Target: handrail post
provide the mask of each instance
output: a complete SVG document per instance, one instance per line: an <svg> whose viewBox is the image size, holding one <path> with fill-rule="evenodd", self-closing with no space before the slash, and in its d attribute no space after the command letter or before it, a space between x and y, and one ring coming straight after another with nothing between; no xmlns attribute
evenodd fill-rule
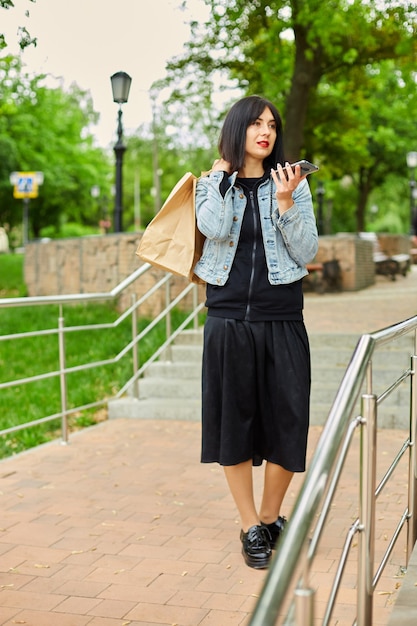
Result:
<svg viewBox="0 0 417 626"><path fill-rule="evenodd" d="M133 362L133 377L135 377L137 372L139 368L139 346L137 340L136 342L138 332L137 325L138 322L137 307L135 306L137 298L135 293L131 294L132 312L132 338L133 348L132 352ZM135 378L133 385L132 393L134 398L139 399L139 380Z"/></svg>
<svg viewBox="0 0 417 626"><path fill-rule="evenodd" d="M302 579L299 586L294 590L295 604L295 626L314 626L315 606L315 590L309 586L310 572L310 562L304 553L303 557L306 561Z"/></svg>
<svg viewBox="0 0 417 626"><path fill-rule="evenodd" d="M59 356L60 383L61 403L61 436L63 445L68 443L68 427L67 404L67 390L65 369L66 365L65 341L63 307L61 303L59 306L58 330Z"/></svg>
<svg viewBox="0 0 417 626"><path fill-rule="evenodd" d="M165 306L168 311L166 317L166 340L168 340L172 333L172 323L171 310L169 307L171 300L171 279L170 277L166 284L166 290L165 288L166 299ZM166 357L168 361L172 361L172 353L171 344L169 343L166 349Z"/></svg>
<svg viewBox="0 0 417 626"><path fill-rule="evenodd" d="M311 588L306 588L297 588L294 593L295 597L295 622L296 626L314 626L314 605L315 591Z"/></svg>
<svg viewBox="0 0 417 626"><path fill-rule="evenodd" d="M357 626L368 626L372 624L373 602L373 578L375 543L375 504L376 470L377 396L373 394L363 394L361 400L361 413L362 417L360 447L360 490L359 517L360 525L358 559L357 618Z"/></svg>
<svg viewBox="0 0 417 626"><path fill-rule="evenodd" d="M410 441L409 462L409 477L408 482L409 486L408 499L408 508L409 514L407 528L407 565L412 553L417 537L417 453L416 448L417 426L417 377L416 373L417 367L417 330L415 334L416 338L415 353L411 358L410 406L410 430L409 437Z"/></svg>
<svg viewBox="0 0 417 626"><path fill-rule="evenodd" d="M193 308L194 312L197 308L198 304L198 286L196 283L193 288L193 293L192 291L193 297ZM198 329L199 324L198 321L198 315L196 315L193 320L193 328L196 332Z"/></svg>

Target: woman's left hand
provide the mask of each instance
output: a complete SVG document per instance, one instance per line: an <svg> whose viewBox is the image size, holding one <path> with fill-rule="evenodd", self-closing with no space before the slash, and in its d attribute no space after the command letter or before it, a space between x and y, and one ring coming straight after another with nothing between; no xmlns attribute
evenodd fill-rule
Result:
<svg viewBox="0 0 417 626"><path fill-rule="evenodd" d="M280 214L283 213L292 207L294 203L292 198L292 194L300 182L306 177L301 175L301 169L299 165L295 166L294 171L291 166L287 161L284 167L280 164L277 164L277 170L271 170L271 174L276 186L276 197Z"/></svg>

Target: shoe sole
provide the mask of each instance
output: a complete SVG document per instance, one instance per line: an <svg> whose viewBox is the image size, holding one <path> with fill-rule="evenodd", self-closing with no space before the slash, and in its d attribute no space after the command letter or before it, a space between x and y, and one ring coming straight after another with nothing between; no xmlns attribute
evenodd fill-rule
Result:
<svg viewBox="0 0 417 626"><path fill-rule="evenodd" d="M251 557L247 555L243 548L242 549L242 553L245 563L250 567L256 569L264 569L268 568L269 565L271 560L272 554L270 557L262 559L251 558Z"/></svg>

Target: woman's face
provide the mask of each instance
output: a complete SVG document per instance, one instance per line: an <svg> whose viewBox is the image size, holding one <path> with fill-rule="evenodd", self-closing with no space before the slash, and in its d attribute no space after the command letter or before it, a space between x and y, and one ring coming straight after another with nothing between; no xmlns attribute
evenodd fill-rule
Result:
<svg viewBox="0 0 417 626"><path fill-rule="evenodd" d="M267 157L271 154L276 140L277 133L275 120L270 110L267 106L261 115L252 123L248 127L246 133L246 143L245 147L246 157L249 157L263 161Z"/></svg>

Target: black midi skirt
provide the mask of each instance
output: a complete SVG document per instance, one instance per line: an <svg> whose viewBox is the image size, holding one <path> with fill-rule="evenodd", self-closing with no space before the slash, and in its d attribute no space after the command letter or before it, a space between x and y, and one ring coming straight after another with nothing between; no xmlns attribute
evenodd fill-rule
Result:
<svg viewBox="0 0 417 626"><path fill-rule="evenodd" d="M226 318L208 317L205 324L202 381L202 448L201 461L205 463L214 462L226 466L252 460L253 465L261 465L264 460L277 464L290 471L300 472L305 470L306 451L308 430L311 374L309 342L303 321L268 321L250 322Z"/></svg>

